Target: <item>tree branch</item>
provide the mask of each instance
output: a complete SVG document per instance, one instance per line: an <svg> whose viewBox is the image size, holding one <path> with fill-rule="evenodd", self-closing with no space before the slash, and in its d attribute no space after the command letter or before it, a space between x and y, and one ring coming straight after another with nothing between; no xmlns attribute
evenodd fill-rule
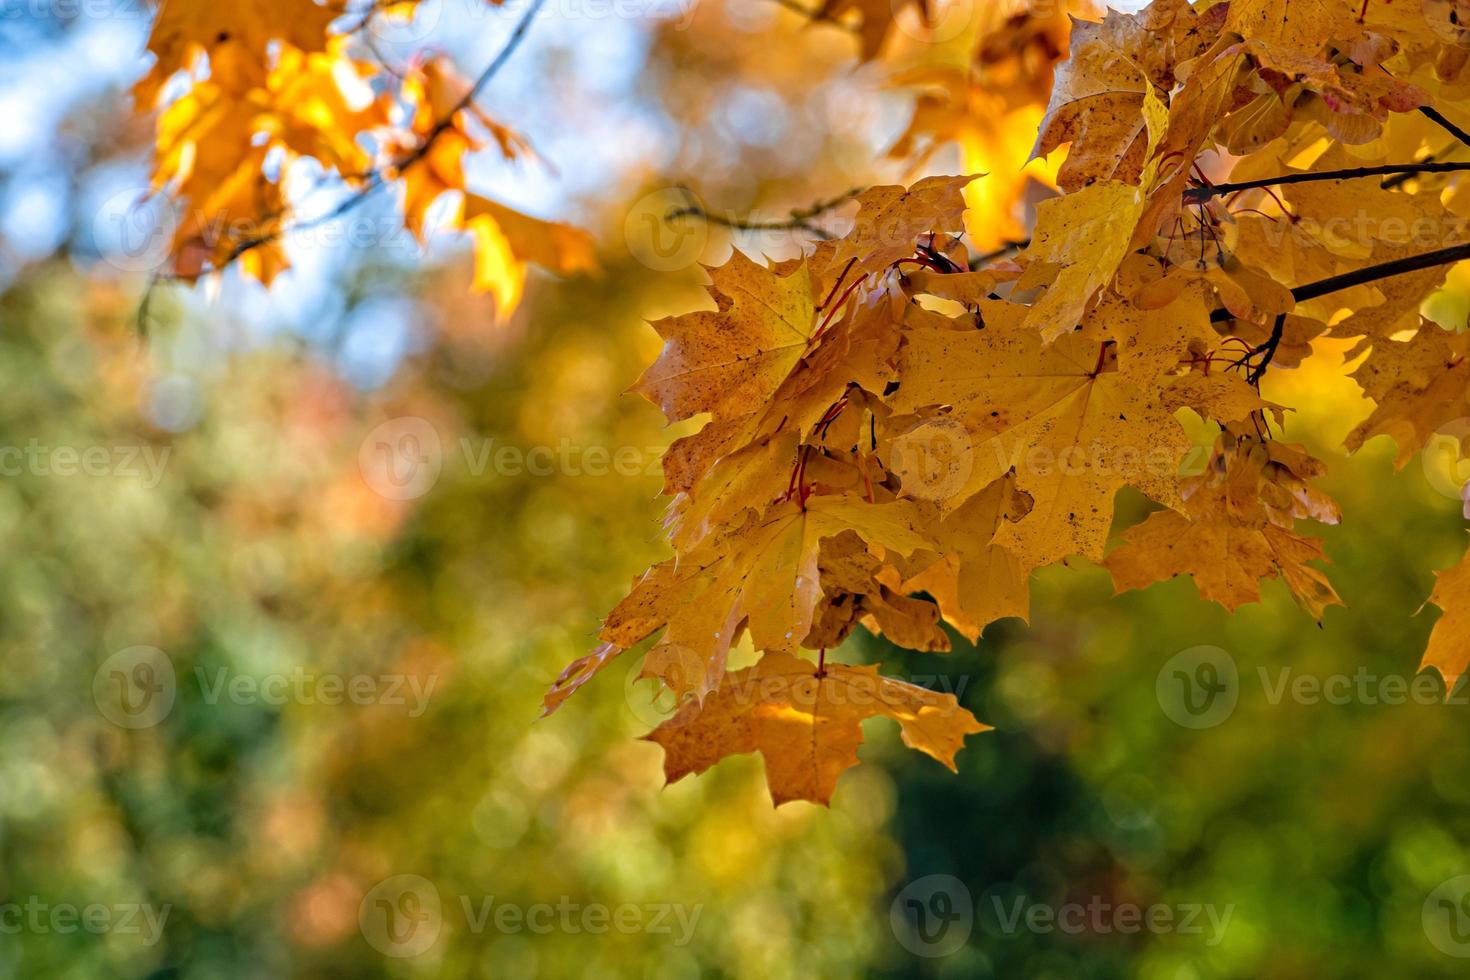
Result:
<svg viewBox="0 0 1470 980"><path fill-rule="evenodd" d="M1428 105L1419 107L1418 111L1432 121L1439 125L1465 145L1470 146L1470 134L1450 121L1434 108Z"/></svg>
<svg viewBox="0 0 1470 980"><path fill-rule="evenodd" d="M1293 300L1298 303L1352 287L1437 266L1470 259L1470 242L1457 245L1366 267L1295 287L1291 291ZM1227 309L1217 309L1210 314L1212 323L1235 318Z"/></svg>
<svg viewBox="0 0 1470 980"><path fill-rule="evenodd" d="M1266 187L1318 181L1354 179L1378 176L1399 175L1406 177L1417 173L1438 173L1470 171L1470 162L1440 162L1427 160L1411 164L1397 164L1289 174L1269 178L1188 188L1184 193L1184 198L1197 201L1235 192Z"/></svg>
<svg viewBox="0 0 1470 980"><path fill-rule="evenodd" d="M694 204L671 210L665 215L665 220L672 221L687 217L697 218L708 223L734 230L747 231L804 230L824 240L830 240L832 236L826 230L811 224L811 220L843 204L861 194L867 188L857 187L832 198L817 202L805 208L791 210L787 219L776 221L761 221L742 219L711 213L702 206Z"/></svg>
<svg viewBox="0 0 1470 980"><path fill-rule="evenodd" d="M478 76L475 81L449 112L442 117L415 148L401 158L390 163L387 168L398 176L425 157L439 137L453 126L455 117L470 106L488 83L501 69L520 45L545 0L531 0L530 4L495 57ZM364 185L324 215L280 228L240 243L233 249L220 268L227 267L245 253L277 240L287 233L313 228L339 218L359 205L387 182L383 168L367 173Z"/></svg>
<svg viewBox="0 0 1470 980"><path fill-rule="evenodd" d="M1251 367L1247 377L1248 382L1257 386L1275 354L1283 337L1286 313L1276 315L1271 334L1265 342L1251 352L1251 356L1258 354L1264 355L1260 363Z"/></svg>

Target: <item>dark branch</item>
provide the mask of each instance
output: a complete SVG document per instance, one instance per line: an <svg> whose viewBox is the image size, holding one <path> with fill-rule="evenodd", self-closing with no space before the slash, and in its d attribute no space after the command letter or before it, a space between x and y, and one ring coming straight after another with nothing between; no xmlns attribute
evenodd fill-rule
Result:
<svg viewBox="0 0 1470 980"><path fill-rule="evenodd" d="M1251 352L1251 356L1258 354L1263 355L1262 360L1251 368L1247 376L1248 382L1254 385L1258 385L1261 378L1272 360L1283 337L1286 313L1276 315L1271 334L1265 342Z"/></svg>
<svg viewBox="0 0 1470 980"><path fill-rule="evenodd" d="M1388 177L1380 183L1381 189L1388 190L1393 189L1409 181L1413 176L1413 174L1407 173L1401 173ZM1441 154L1430 153L1420 162L1425 163L1431 163L1436 161Z"/></svg>
<svg viewBox="0 0 1470 980"><path fill-rule="evenodd" d="M1470 162L1436 162L1431 159L1410 164L1399 164L1291 174L1254 180L1189 188L1183 193L1186 199L1196 201L1239 191L1282 185L1329 180L1357 179L1377 176L1398 175L1405 177L1421 173L1438 173L1470 171Z"/></svg>
<svg viewBox="0 0 1470 980"><path fill-rule="evenodd" d="M1451 122L1437 110L1430 106L1420 106L1419 112L1443 128L1466 146L1470 146L1470 133Z"/></svg>
<svg viewBox="0 0 1470 980"><path fill-rule="evenodd" d="M1455 262L1470 259L1470 242L1370 266L1295 287L1291 291L1294 302L1300 303L1351 287ZM1226 309L1217 309L1211 313L1211 321L1218 322L1233 319L1233 315Z"/></svg>

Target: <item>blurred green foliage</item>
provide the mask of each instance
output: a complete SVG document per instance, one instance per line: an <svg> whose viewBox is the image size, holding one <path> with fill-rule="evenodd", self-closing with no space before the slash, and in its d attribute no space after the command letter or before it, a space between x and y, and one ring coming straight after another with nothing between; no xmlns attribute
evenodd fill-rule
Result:
<svg viewBox="0 0 1470 980"><path fill-rule="evenodd" d="M888 781L875 769L853 778L837 810L771 809L754 759L662 792L658 748L638 740L655 708L615 669L562 714L537 722L540 696L563 664L584 652L601 611L660 546L653 499L661 481L650 464L633 476L477 472L481 446L656 447L664 441L652 410L618 393L642 357L636 312L615 270L537 311L545 328L518 342L479 324L425 352L385 391L360 397L302 351L268 350L236 358L201 385L197 425L173 435L148 423L150 359L168 360L169 336L140 349L114 296L57 271L0 298L0 446L141 447L168 454L161 478L23 471L0 481L0 733L0 902L44 905L42 924L0 936L0 975L21 977L538 976L854 975L883 938L871 928L871 908L902 862L882 829L893 804ZM442 441L443 469L431 493L403 503L375 494L358 457L373 427L400 415L431 420ZM442 905L437 941L420 956L404 957L364 915L364 900L381 881L408 874L431 883ZM176 699L157 724L127 729L108 719L109 658L142 644L165 652ZM151 908L162 929L68 931L51 909L95 904ZM486 907L574 904L572 923L545 931L480 918ZM328 704L321 677L376 684L370 704ZM645 906L637 930L611 928L581 908ZM269 699L250 685L304 674L306 695ZM390 703L389 679L399 680L405 705ZM430 695L416 718L413 688Z"/></svg>

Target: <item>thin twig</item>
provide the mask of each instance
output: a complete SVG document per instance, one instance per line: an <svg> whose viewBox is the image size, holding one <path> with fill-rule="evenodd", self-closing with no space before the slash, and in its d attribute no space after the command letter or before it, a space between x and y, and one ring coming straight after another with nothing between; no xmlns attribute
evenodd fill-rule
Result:
<svg viewBox="0 0 1470 980"><path fill-rule="evenodd" d="M1253 350L1249 356L1259 354L1263 355L1261 362L1251 368L1247 375L1247 381L1253 385L1258 385L1260 380L1275 354L1283 337L1286 313L1278 314L1273 324L1271 334L1265 342Z"/></svg>
<svg viewBox="0 0 1470 980"><path fill-rule="evenodd" d="M531 0L529 6L495 57L480 74L472 85L445 116L441 118L414 149L387 167L397 176L424 158L440 136L454 125L455 117L470 106L489 81L499 72L522 42L545 0ZM382 168L368 174L365 183L350 196L323 215L276 229L269 233L239 243L231 252L221 267L226 267L247 252L277 240L284 234L312 228L339 218L359 205L387 182Z"/></svg>
<svg viewBox="0 0 1470 980"><path fill-rule="evenodd" d="M1030 239L1008 241L998 248L971 258L969 265L971 271L977 270L985 264L989 262L1026 248L1030 245Z"/></svg>
<svg viewBox="0 0 1470 980"><path fill-rule="evenodd" d="M745 231L771 231L800 229L824 240L832 240L831 233L811 223L812 219L834 209L861 194L866 189L858 186L832 198L817 202L805 208L790 210L788 219L764 221L743 219L712 213L701 205L693 204L671 210L666 214L665 220L672 221L688 217L697 218L708 223L734 230Z"/></svg>

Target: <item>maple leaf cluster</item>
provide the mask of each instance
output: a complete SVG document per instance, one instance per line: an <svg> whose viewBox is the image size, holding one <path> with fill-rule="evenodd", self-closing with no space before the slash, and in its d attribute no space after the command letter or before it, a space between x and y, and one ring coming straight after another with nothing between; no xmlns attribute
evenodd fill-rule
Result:
<svg viewBox="0 0 1470 980"><path fill-rule="evenodd" d="M138 113L157 113L152 189L175 202L179 214L169 252L169 275L186 283L233 264L268 285L288 264L283 238L320 217L298 219L285 187L290 168L305 161L313 173L336 177L351 195L328 218L337 217L380 186L400 187L404 223L422 242L427 210L445 193L457 192L462 200L445 225L470 230L475 242L475 287L493 294L501 317L513 311L521 296L528 261L563 274L593 268L591 241L577 229L532 217L465 189L463 156L491 142L507 160L529 156L528 143L474 105L475 88L443 54L418 54L400 69L361 55L372 47L362 39L373 17L412 18L417 2L374 4L358 15L344 14L343 6L303 0L242 0L225 4L195 0L163 0L147 43L155 62L133 90Z"/></svg>
<svg viewBox="0 0 1470 980"><path fill-rule="evenodd" d="M1319 336L1349 339L1353 376L1377 406L1344 448L1384 433L1398 441L1400 467L1448 422L1470 415L1465 339L1420 315L1452 263L1470 257L1463 226L1470 155L1467 43L1449 8L1358 0L1156 0L1138 12L1076 21L1036 128L1035 155L1057 158L1056 193L1037 204L1029 240L1002 254L986 253L965 225L967 175L863 192L851 232L784 263L757 262L739 253L710 273L710 308L653 323L666 346L635 387L675 422L703 418L703 428L674 442L663 461L671 557L648 570L604 621L597 650L569 666L544 699L548 714L624 652L651 640L639 674L672 690L680 706L647 737L663 747L668 780L704 771L729 753L761 752L773 799L829 802L839 775L856 762L863 718L894 718L906 743L949 766L966 736L985 727L950 697L825 658L858 625L915 650L947 651L950 629L973 641L996 618L1027 615L1029 574L1077 555L1106 566L1120 591L1187 574L1204 597L1231 609L1258 599L1260 580L1279 577L1314 618L1341 601L1321 568L1322 546L1298 522L1337 523L1339 508L1317 485L1326 465L1278 435L1289 407L1262 397L1263 377L1301 364ZM1431 600L1444 609L1425 658L1454 683L1470 661L1463 610L1470 592L1470 557L1440 578ZM971 99L923 101L906 140L957 138ZM868 57L892 34L894 6L827 4L825 15L854 17ZM1117 491L1135 488L1159 507L1108 551ZM752 667L729 671L730 651L746 636L761 658ZM1012 22L1010 37L1036 39L1043 16ZM1196 447L1183 422L1206 422L1214 443Z"/></svg>

